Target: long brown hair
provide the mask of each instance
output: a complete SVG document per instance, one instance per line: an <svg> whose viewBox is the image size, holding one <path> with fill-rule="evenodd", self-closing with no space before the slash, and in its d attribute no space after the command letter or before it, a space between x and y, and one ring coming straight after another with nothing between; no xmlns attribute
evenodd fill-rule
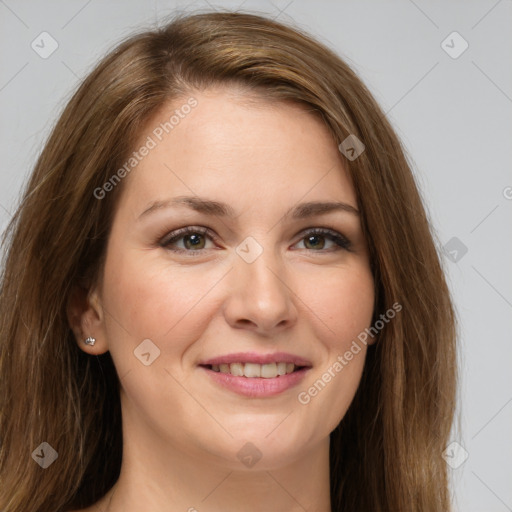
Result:
<svg viewBox="0 0 512 512"><path fill-rule="evenodd" d="M365 151L353 161L340 155L354 183L370 252L376 290L375 319L398 302L403 310L381 330L377 344L369 346L362 380L349 410L331 436L330 459L332 511L438 512L450 509L446 465L441 457L452 425L455 397L455 321L451 301L425 211L403 149L387 119L359 78L335 53L292 25L284 25L258 15L230 12L178 15L166 26L131 36L107 55L82 83L61 114L37 162L17 210L4 235L0 306L0 509L5 512L60 511L89 506L105 495L118 478L122 456L119 383L110 353L91 357L78 348L67 320L66 307L73 286L87 287L100 277L110 226L122 183L100 201L93 195L127 159L145 123L163 104L212 85L235 84L271 100L298 102L322 117L337 145L353 134L365 144ZM30 455L44 441L57 450L58 460L44 471Z"/></svg>

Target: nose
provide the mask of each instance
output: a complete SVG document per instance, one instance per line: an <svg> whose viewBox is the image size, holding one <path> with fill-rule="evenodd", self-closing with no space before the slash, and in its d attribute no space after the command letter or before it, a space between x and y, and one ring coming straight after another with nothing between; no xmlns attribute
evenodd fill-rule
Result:
<svg viewBox="0 0 512 512"><path fill-rule="evenodd" d="M298 316L296 305L296 297L290 285L287 281L285 271L276 259L271 257L271 251L265 251L252 263L245 262L241 257L236 257L233 270L229 274L230 281L227 298L225 302L224 313L227 321L232 327L249 329L256 333L270 337L285 329L289 328L296 323Z"/></svg>

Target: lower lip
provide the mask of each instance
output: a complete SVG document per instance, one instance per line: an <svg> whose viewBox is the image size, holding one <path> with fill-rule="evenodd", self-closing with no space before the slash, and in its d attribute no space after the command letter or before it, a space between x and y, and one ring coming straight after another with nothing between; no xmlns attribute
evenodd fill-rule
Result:
<svg viewBox="0 0 512 512"><path fill-rule="evenodd" d="M268 397L277 395L295 386L302 381L306 373L310 368L305 367L297 371L274 378L261 378L255 377L253 378L241 377L214 371L205 367L199 367L207 372L210 377L217 383L224 387L241 395L254 398L259 397Z"/></svg>

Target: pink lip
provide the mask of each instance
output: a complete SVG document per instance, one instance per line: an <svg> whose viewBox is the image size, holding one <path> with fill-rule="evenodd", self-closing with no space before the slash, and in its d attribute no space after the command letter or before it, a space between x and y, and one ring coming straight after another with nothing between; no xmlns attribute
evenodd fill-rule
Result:
<svg viewBox="0 0 512 512"><path fill-rule="evenodd" d="M242 395L253 398L274 396L285 391L298 384L305 376L309 368L305 367L292 373L272 378L252 378L242 377L216 372L202 365L201 368L218 384L230 390ZM246 359L241 360L245 362L254 362ZM231 362L239 362L240 358L236 360Z"/></svg>
<svg viewBox="0 0 512 512"><path fill-rule="evenodd" d="M292 354L282 352L278 352L265 354L259 354L255 352L245 352L241 353L234 353L216 357L200 362L199 365L216 383L239 394L249 397L267 397L277 395L298 384L303 378L312 365L308 360ZM289 374L283 375L273 378L260 378L256 377L252 378L236 376L214 371L206 366L225 364L238 363L253 363L260 364L279 363L277 362L292 363L299 367L304 367Z"/></svg>
<svg viewBox="0 0 512 512"><path fill-rule="evenodd" d="M311 362L298 356L288 353L280 352L265 354L260 354L253 352L246 352L242 353L234 353L225 355L202 361L198 364L203 366L210 365L228 364L235 363L248 363L265 364L281 362L289 363L293 363L297 366L303 366L312 367ZM269 381L273 379L265 379Z"/></svg>

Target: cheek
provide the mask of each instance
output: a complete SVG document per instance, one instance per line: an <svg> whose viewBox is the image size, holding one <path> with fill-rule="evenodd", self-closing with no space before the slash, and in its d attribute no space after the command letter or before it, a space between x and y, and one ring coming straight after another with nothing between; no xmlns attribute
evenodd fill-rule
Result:
<svg viewBox="0 0 512 512"><path fill-rule="evenodd" d="M311 314L320 320L317 324L319 329L318 338L323 341L327 348L334 350L344 350L358 334L371 324L374 306L374 281L369 267L362 263L341 269L335 268L329 275L324 272L315 279L314 274L305 282L301 292L304 302L311 310Z"/></svg>
<svg viewBox="0 0 512 512"><path fill-rule="evenodd" d="M172 339L172 343L165 347L166 352L176 353L186 348L182 345L195 339L195 335L200 336L201 324L198 320L199 312L203 323L208 320L208 315L211 308L207 299L208 294L222 279L227 269L218 265L207 270L199 266L193 266L176 268L175 264L168 262L160 255L149 255L133 249L122 254L112 254L105 266L104 305L110 315L109 330L109 343L127 345L127 337L134 347L144 339L152 339L158 346L164 339ZM186 333L182 344L179 340Z"/></svg>
<svg viewBox="0 0 512 512"><path fill-rule="evenodd" d="M111 355L124 392L129 398L130 408L134 403L139 411L144 411L144 416L167 428L171 425L189 424L184 433L193 428L193 418L205 413L183 390L186 374L182 372L185 356L202 336L215 308L208 294L222 278L227 270L222 268L202 272L199 266L177 268L165 260L134 250L112 255L111 260L106 262L103 298L106 310L106 334ZM146 367L142 355L150 351L150 364ZM168 404L172 404L172 411L168 410Z"/></svg>
<svg viewBox="0 0 512 512"><path fill-rule="evenodd" d="M345 414L356 393L364 366L367 346L358 340L358 336L371 325L374 305L374 281L368 266L361 265L334 272L330 279L323 279L322 293L315 293L310 289L307 299L312 312L312 318L317 317L315 336L321 342L324 353L321 363L297 392L297 400L304 415L321 417L322 421L315 425L316 436L326 435L334 430Z"/></svg>

